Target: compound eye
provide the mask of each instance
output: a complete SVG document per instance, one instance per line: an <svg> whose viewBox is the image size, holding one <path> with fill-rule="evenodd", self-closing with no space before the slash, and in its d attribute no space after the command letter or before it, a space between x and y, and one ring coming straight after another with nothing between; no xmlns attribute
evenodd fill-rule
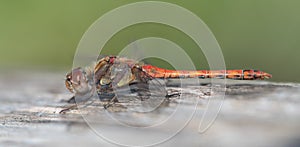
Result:
<svg viewBox="0 0 300 147"><path fill-rule="evenodd" d="M80 84L80 82L83 77L83 73L81 69L82 68L77 68L73 70L71 74L72 75L68 75L70 76L66 78L68 79L74 84L78 84L76 85Z"/></svg>

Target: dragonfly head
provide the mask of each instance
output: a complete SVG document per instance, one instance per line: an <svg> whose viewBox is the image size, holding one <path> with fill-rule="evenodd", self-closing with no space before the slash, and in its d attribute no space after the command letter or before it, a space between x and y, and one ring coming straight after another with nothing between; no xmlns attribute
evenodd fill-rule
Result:
<svg viewBox="0 0 300 147"><path fill-rule="evenodd" d="M65 83L66 87L70 92L78 94L85 94L91 90L91 87L89 83L89 79L88 76L89 76L86 71L81 68L76 68L71 71L71 72L66 75L66 78Z"/></svg>

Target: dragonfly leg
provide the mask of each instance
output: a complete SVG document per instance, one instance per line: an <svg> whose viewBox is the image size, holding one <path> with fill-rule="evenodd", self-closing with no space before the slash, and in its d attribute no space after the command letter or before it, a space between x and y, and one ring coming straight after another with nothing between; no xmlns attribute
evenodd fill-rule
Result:
<svg viewBox="0 0 300 147"><path fill-rule="evenodd" d="M68 101L73 100L75 101L73 102L69 102L72 103L72 104L67 107L68 108L63 109L58 113L63 114L64 114L69 111L75 109L79 109L78 105L80 104L81 106L82 104L81 108L85 108L93 104L94 102L93 100L89 101L83 101L76 103L75 98L75 96L74 96Z"/></svg>
<svg viewBox="0 0 300 147"><path fill-rule="evenodd" d="M118 100L116 96L115 96L111 99L110 100L107 104L104 104L104 109L107 109L108 108L117 102L118 102Z"/></svg>
<svg viewBox="0 0 300 147"><path fill-rule="evenodd" d="M75 96L73 96L68 100L65 102L70 103L74 103L72 104L76 103L75 98Z"/></svg>
<svg viewBox="0 0 300 147"><path fill-rule="evenodd" d="M168 99L172 97L177 97L181 95L181 93L180 92L176 92L176 93L167 94L165 97Z"/></svg>
<svg viewBox="0 0 300 147"><path fill-rule="evenodd" d="M67 100L61 100L61 102L64 102L72 104L75 103L75 96L73 96Z"/></svg>
<svg viewBox="0 0 300 147"><path fill-rule="evenodd" d="M64 114L69 111L73 109L77 109L77 105L76 104L72 104L72 105L66 108L65 108L58 113L60 114Z"/></svg>
<svg viewBox="0 0 300 147"><path fill-rule="evenodd" d="M77 105L74 103L76 103L75 98L75 96L72 96L70 99L66 100L62 100L62 102L66 102L70 104L72 104L72 105L67 107L67 108L62 109L59 113L60 114L64 114L68 111L72 110L73 109L77 109Z"/></svg>

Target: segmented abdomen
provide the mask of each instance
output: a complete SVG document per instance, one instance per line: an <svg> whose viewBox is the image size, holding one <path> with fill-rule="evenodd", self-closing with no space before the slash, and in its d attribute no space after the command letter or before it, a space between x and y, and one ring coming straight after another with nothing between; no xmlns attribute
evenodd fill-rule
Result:
<svg viewBox="0 0 300 147"><path fill-rule="evenodd" d="M263 79L267 79L272 77L271 74L257 70L251 70L253 69L247 70L197 70L193 71L185 70L171 70L165 69L150 65L144 65L142 68L146 73L153 77L158 78L199 78L203 79L208 78L219 78L223 79L224 78L240 80L248 80Z"/></svg>

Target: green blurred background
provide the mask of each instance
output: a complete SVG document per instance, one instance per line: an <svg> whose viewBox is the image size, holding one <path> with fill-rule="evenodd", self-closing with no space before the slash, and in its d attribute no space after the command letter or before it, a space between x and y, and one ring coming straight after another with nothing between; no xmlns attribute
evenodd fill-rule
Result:
<svg viewBox="0 0 300 147"><path fill-rule="evenodd" d="M299 82L300 71L298 65L300 62L299 54L300 56L300 16L300 0L294 0L191 0L187 1L177 0L164 0L164 1L176 4L188 9L200 17L208 26L214 34L222 49L226 64L227 69L249 68L260 69L272 73L273 75L272 81L278 81ZM92 23L105 13L119 6L129 3L136 2L136 0L90 0L88 1L78 0L0 0L0 71L8 71L12 69L39 69L58 70L69 70L72 66L73 57L78 43L84 33ZM196 54L190 51L198 49L197 45L181 32L173 28L157 24L144 24L132 26L119 32L105 46L104 53L109 54L114 54L131 42L139 38L154 36L164 37L175 42L188 51L195 63L206 63L205 58L201 55ZM205 64L197 64L197 69L208 68Z"/></svg>

